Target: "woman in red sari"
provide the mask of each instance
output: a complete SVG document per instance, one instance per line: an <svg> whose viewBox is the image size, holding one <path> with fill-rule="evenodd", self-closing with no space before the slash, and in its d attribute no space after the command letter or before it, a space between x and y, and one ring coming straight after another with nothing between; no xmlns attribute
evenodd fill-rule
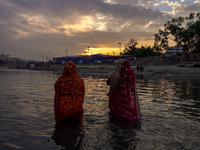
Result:
<svg viewBox="0 0 200 150"><path fill-rule="evenodd" d="M66 122L77 121L81 121L83 117L83 104L84 100L85 88L84 83L81 77L78 76L76 70L76 66L74 62L70 61L68 61L64 66L63 70L63 74L57 80L54 86L55 90L54 107L55 114L55 118L56 124L58 124Z"/></svg>
<svg viewBox="0 0 200 150"><path fill-rule="evenodd" d="M139 104L136 87L135 80L135 74L131 68L131 67L128 61L122 59L118 61L116 68L112 76L108 79L107 84L110 85L109 98L109 106L111 115L120 118L124 120L135 120L139 121L141 117L140 109Z"/></svg>

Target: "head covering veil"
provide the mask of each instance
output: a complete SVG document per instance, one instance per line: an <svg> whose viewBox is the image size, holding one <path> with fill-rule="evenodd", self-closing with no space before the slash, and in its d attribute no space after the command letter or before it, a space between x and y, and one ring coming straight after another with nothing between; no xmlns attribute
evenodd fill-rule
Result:
<svg viewBox="0 0 200 150"><path fill-rule="evenodd" d="M74 62L70 61L69 61L65 63L63 70L63 76L72 75L77 75L76 66Z"/></svg>
<svg viewBox="0 0 200 150"><path fill-rule="evenodd" d="M121 67L122 63L126 61L125 59L119 59L117 63L116 67L113 74L111 78L110 91L115 91L118 83L120 79L120 75Z"/></svg>

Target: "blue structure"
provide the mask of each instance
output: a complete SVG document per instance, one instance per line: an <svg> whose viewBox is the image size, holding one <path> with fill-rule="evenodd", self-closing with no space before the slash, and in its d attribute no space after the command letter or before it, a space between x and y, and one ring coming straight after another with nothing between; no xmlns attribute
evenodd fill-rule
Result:
<svg viewBox="0 0 200 150"><path fill-rule="evenodd" d="M94 55L80 55L72 56L68 56L53 58L53 62L57 64L62 64L68 61L72 61L76 64L83 63L93 63L98 60L99 61L104 62L105 58L109 56L107 55L96 54Z"/></svg>

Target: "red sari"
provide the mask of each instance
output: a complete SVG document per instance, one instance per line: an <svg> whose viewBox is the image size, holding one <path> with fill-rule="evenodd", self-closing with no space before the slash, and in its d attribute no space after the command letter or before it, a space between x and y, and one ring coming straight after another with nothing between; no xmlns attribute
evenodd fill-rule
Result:
<svg viewBox="0 0 200 150"><path fill-rule="evenodd" d="M55 120L57 124L67 121L81 121L83 117L83 106L85 90L84 82L83 82L82 78L77 75L75 63L71 61L65 63L63 70L63 75L58 78L54 86L55 90L54 106L55 116Z"/></svg>
<svg viewBox="0 0 200 150"><path fill-rule="evenodd" d="M128 61L124 61L124 60L120 62L119 61L116 67L115 71L112 77L111 78L109 98L109 103L110 113L116 117L126 120L140 120L141 116L139 104L136 87L135 82L135 74L131 68L131 67Z"/></svg>

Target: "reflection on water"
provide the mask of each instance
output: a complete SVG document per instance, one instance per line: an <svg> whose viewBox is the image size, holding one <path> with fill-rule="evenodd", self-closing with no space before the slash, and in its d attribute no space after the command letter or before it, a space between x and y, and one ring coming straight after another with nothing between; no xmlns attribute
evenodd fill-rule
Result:
<svg viewBox="0 0 200 150"><path fill-rule="evenodd" d="M198 78L169 78L155 79L151 77L150 79L146 78L138 79L139 93L141 94L139 95L140 99L149 99L149 101L156 102L162 104L165 110L172 110L175 114L183 116L183 115L191 118L200 121L200 115L199 111L200 105L200 79Z"/></svg>
<svg viewBox="0 0 200 150"><path fill-rule="evenodd" d="M143 128L145 130L146 134L151 133L151 138L146 138L147 143L151 143L155 145L155 146L147 144L148 145L143 145L145 149L149 146L153 148L164 149L168 146L172 149L196 149L200 148L197 140L200 134L199 128L200 116L199 104L200 100L200 93L194 92L200 90L200 78L183 78L167 77L165 78L143 77L137 79L138 85L138 91L141 103L142 110L145 115L142 122Z"/></svg>
<svg viewBox="0 0 200 150"><path fill-rule="evenodd" d="M106 85L107 75L98 74L94 75L79 74L84 80L86 89L84 107L84 118L82 124L77 124L69 125L64 128L59 128L55 126L53 105L54 91L53 86L60 73L42 71L24 70L15 70L0 68L0 98L1 102L0 109L0 149L8 150L9 149L36 149L40 150L47 149L106 149L178 149L200 149L200 143L199 145L200 135L200 78L166 77L159 77L137 76L137 84L140 101L141 109L143 116L141 122L137 124L133 123L128 123L122 122L115 118L113 118L109 115L107 91L109 87Z"/></svg>
<svg viewBox="0 0 200 150"><path fill-rule="evenodd" d="M71 125L66 125L66 126L61 128L61 127L56 126L55 129L55 130L52 136L53 141L58 145L60 145L64 148L63 149L67 148L66 149L78 150L81 149L84 135L84 130L82 128L81 124L69 124Z"/></svg>

